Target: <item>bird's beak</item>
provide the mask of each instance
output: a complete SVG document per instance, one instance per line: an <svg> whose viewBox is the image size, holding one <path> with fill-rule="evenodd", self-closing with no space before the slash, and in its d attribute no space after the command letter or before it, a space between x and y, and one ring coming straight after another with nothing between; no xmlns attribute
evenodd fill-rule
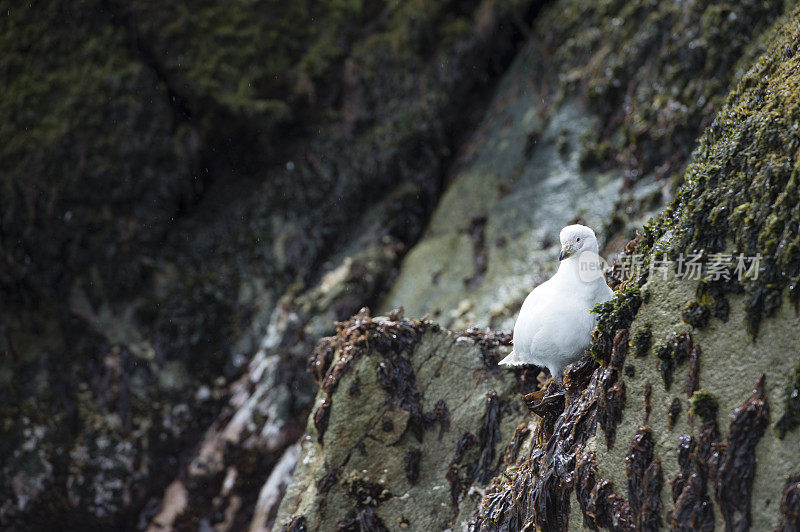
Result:
<svg viewBox="0 0 800 532"><path fill-rule="evenodd" d="M559 262L572 256L576 251L574 247L570 244L565 244L562 248L559 255Z"/></svg>

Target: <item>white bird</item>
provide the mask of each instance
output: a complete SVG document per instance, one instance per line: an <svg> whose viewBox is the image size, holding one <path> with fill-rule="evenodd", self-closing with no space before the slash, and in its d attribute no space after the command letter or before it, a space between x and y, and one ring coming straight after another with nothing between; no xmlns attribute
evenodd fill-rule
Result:
<svg viewBox="0 0 800 532"><path fill-rule="evenodd" d="M561 383L563 369L569 364L580 359L590 342L590 334L596 323L596 316L590 312L596 305L614 298L613 292L608 286L603 275L598 253L598 243L594 232L591 228L581 225L569 225L560 232L561 251L559 257L560 265L554 276L534 289L526 298L521 308L514 327L512 352L498 363L512 366L529 365L546 366L555 380Z"/></svg>

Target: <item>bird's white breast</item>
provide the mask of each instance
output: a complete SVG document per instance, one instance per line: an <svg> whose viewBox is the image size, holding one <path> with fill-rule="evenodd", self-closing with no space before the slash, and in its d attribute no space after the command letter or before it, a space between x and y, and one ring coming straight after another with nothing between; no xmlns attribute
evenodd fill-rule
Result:
<svg viewBox="0 0 800 532"><path fill-rule="evenodd" d="M554 360L570 362L580 355L588 345L590 333L596 322L596 316L589 311L598 303L609 299L614 295L603 280L600 284L583 282L561 277L557 275L532 291L523 304L514 327L514 349L519 359L532 364L545 365Z"/></svg>

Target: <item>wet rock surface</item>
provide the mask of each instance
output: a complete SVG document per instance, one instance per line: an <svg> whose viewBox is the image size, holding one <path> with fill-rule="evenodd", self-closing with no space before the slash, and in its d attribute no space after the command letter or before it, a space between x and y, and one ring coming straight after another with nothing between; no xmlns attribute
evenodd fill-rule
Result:
<svg viewBox="0 0 800 532"><path fill-rule="evenodd" d="M277 516L277 522L288 527L292 517L302 516L310 529L384 529L437 530L449 527L460 528L474 510L483 488L495 474L525 408L518 398L519 384L515 374L495 372L496 356L510 350L506 345L493 347L502 352L485 359L485 344L496 342L490 332L482 343L477 332L467 336L450 333L432 322L406 319L398 312L374 319L365 311L338 325L338 335L323 339L311 359L321 387L303 439L301 456ZM319 424L320 409L324 409L325 424ZM358 395L349 393L358 381Z"/></svg>

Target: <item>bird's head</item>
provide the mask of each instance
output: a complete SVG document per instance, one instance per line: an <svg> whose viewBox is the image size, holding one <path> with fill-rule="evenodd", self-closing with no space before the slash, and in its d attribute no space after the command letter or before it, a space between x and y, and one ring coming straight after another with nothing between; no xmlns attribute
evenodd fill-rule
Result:
<svg viewBox="0 0 800 532"><path fill-rule="evenodd" d="M566 259L582 251L587 251L598 252L598 243L594 231L590 228L583 225L576 224L567 226L561 230L560 235L561 251L559 255L559 261Z"/></svg>

